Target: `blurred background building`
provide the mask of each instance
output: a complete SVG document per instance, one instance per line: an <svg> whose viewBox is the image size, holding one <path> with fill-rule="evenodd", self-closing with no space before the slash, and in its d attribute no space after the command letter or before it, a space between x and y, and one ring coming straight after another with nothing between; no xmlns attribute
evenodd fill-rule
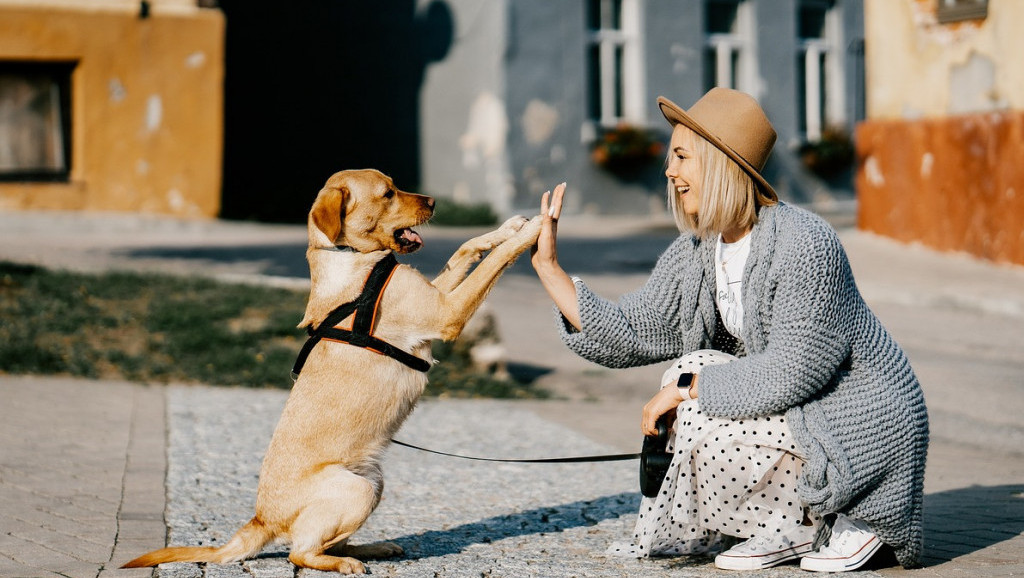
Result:
<svg viewBox="0 0 1024 578"><path fill-rule="evenodd" d="M536 211L541 193L567 180L571 213L652 215L666 212L662 163L669 130L654 101L661 94L687 108L712 86L730 86L753 94L765 108L781 137L766 172L784 199L820 208L853 203L855 174L862 225L881 234L1022 263L1020 228L1002 233L998 221L1024 221L1020 205L970 214L963 234L951 235L937 213L965 218L962 183L976 184L994 199L1024 195L1020 172L1004 159L1020 157L1021 67L1010 60L1021 51L1024 2L1017 0L380 0L368 3L333 0L0 0L0 207L139 211L298 222L327 176L339 169L373 167L392 175L400 187L468 203L487 203L499 214ZM980 146L988 162L967 162ZM991 229L990 240L978 241L978 226ZM1016 252L994 250L1015 242ZM858 134L859 166L852 136ZM936 209L922 217L921 205Z"/></svg>
<svg viewBox="0 0 1024 578"><path fill-rule="evenodd" d="M961 251L995 261L1024 264L1024 33L1024 2L1017 0L867 0L865 15L867 71L867 120L859 126L856 140L861 161L857 179L859 227L908 242L912 241L945 251Z"/></svg>
<svg viewBox="0 0 1024 578"><path fill-rule="evenodd" d="M219 10L202 9L192 0L0 0L0 208L129 211L165 213L187 216L215 216L221 205L224 17Z"/></svg>

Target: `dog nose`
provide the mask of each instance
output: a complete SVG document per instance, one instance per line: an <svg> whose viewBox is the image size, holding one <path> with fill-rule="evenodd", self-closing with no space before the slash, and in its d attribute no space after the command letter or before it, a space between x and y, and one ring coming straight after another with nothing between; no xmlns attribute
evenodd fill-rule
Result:
<svg viewBox="0 0 1024 578"><path fill-rule="evenodd" d="M432 197L427 196L429 197L426 197L426 203L427 207L433 209L435 205L435 199Z"/></svg>

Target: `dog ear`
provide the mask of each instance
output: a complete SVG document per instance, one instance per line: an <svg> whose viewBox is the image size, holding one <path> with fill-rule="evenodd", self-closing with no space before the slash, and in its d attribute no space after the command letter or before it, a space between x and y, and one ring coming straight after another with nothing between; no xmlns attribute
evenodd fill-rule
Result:
<svg viewBox="0 0 1024 578"><path fill-rule="evenodd" d="M320 192L310 212L309 218L312 225L313 225L327 236L331 244L335 244L340 239L342 232L343 213L345 209L345 201L349 193L345 187L339 186L325 186Z"/></svg>

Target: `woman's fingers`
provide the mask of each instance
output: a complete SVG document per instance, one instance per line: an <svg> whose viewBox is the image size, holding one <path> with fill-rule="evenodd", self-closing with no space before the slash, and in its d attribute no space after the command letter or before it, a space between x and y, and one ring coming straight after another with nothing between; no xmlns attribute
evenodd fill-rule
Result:
<svg viewBox="0 0 1024 578"><path fill-rule="evenodd" d="M644 435L657 435L657 420L664 414L676 408L681 401L677 392L673 391L674 387L670 386L661 390L644 406L643 410L641 427Z"/></svg>
<svg viewBox="0 0 1024 578"><path fill-rule="evenodd" d="M545 214L553 220L557 220L560 216L566 183L564 182L556 186L550 197L550 201L548 204L547 212L543 212L544 207L542 203L542 214Z"/></svg>
<svg viewBox="0 0 1024 578"><path fill-rule="evenodd" d="M555 187L554 192L548 191L543 194L541 200L542 229L537 241L531 249L531 253L535 267L540 262L550 262L556 259L555 243L558 217L561 211L561 205L565 187L565 182Z"/></svg>

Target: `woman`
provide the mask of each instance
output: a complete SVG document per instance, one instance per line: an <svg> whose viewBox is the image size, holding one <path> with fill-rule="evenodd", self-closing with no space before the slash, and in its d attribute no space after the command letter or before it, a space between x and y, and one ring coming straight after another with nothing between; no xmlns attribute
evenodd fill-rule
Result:
<svg viewBox="0 0 1024 578"><path fill-rule="evenodd" d="M657 498L644 498L633 544L618 550L636 556L709 553L735 537L744 541L716 555L715 565L728 569L760 569L800 557L803 569L840 572L861 567L884 544L891 546L903 567L918 565L922 547L922 491L928 435L927 415L920 386L905 356L860 297L841 243L830 226L814 214L778 201L776 193L760 173L776 140L774 129L754 99L738 91L715 88L686 111L664 98L657 99L663 114L673 127L667 169L669 202L682 234L662 255L645 286L615 303L602 299L562 270L557 261L556 230L565 186L543 196L541 209L547 217L532 258L534 269L559 310L561 339L578 355L609 367L631 367L681 357L666 374L662 388L643 408L642 431L653 436L659 416L674 412L673 461ZM677 376L694 374L686 387L677 387Z"/></svg>

